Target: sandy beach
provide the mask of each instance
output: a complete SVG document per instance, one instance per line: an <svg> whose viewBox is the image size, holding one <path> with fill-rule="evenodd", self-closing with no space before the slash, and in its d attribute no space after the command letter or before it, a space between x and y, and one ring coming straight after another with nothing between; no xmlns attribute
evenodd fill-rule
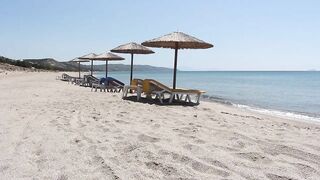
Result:
<svg viewBox="0 0 320 180"><path fill-rule="evenodd" d="M54 78L62 73L44 72L10 72L6 74L1 72L0 80L0 179L57 179L61 180L72 179L236 179L269 179L273 180L302 179L320 179L320 124L315 122L304 122L265 115L234 107L217 103L203 102L198 106L191 107L175 106L161 106L122 100L120 93L91 92L89 88L75 86Z"/></svg>

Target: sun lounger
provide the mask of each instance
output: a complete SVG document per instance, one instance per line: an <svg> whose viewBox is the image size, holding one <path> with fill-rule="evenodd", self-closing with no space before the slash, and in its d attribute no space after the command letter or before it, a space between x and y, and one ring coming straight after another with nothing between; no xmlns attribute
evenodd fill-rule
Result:
<svg viewBox="0 0 320 180"><path fill-rule="evenodd" d="M74 81L79 77L73 77L65 73L64 73L60 76L62 77L57 77L58 80L58 78L63 81L69 81L67 82L72 84L76 82Z"/></svg>
<svg viewBox="0 0 320 180"><path fill-rule="evenodd" d="M69 81L69 83L76 85L79 85L82 80L83 82L83 78L75 77L71 77Z"/></svg>
<svg viewBox="0 0 320 180"><path fill-rule="evenodd" d="M56 80L62 80L62 76L56 76Z"/></svg>
<svg viewBox="0 0 320 180"><path fill-rule="evenodd" d="M113 88L116 92L120 92L123 91L124 87L125 84L122 82L114 78L110 77L107 78L108 85L109 87L113 87Z"/></svg>
<svg viewBox="0 0 320 180"><path fill-rule="evenodd" d="M106 92L107 84L107 80L106 78L102 78L98 81L100 82L96 82L92 83L91 90L92 92L94 88L96 93L97 89L100 89L100 92L104 91L105 92Z"/></svg>
<svg viewBox="0 0 320 180"><path fill-rule="evenodd" d="M155 95L155 98L159 100L162 104L165 97L165 94L169 94L170 95L169 99L169 103L172 103L175 97L178 101L192 102L191 97L191 96L195 96L196 98L196 103L199 104L200 102L200 98L201 94L205 93L205 91L198 90L192 89L172 89L161 83L155 80L151 79L147 79L143 81L143 91L147 96L148 97L152 97L150 96Z"/></svg>
<svg viewBox="0 0 320 180"><path fill-rule="evenodd" d="M92 87L92 84L97 83L99 83L99 79L91 75L85 75L83 79L80 83L81 83L80 85L87 87Z"/></svg>
<svg viewBox="0 0 320 180"><path fill-rule="evenodd" d="M142 91L143 81L142 79L133 79L131 83L131 85L128 85L124 86L122 98L128 97L127 96L129 92L132 94L137 94L137 100L140 100Z"/></svg>
<svg viewBox="0 0 320 180"><path fill-rule="evenodd" d="M69 74L63 73L61 76L60 80L65 81L70 81L68 80L72 77L68 75Z"/></svg>
<svg viewBox="0 0 320 180"><path fill-rule="evenodd" d="M98 88L99 89L100 89L101 92L103 90L105 93L107 89L108 92L120 92L124 87L124 83L114 78L110 77L106 78L103 78L98 82L93 83L91 87L92 87L91 92L94 88L96 92Z"/></svg>
<svg viewBox="0 0 320 180"><path fill-rule="evenodd" d="M75 79L75 85L77 85L82 86L80 85L84 84L84 78L79 78Z"/></svg>

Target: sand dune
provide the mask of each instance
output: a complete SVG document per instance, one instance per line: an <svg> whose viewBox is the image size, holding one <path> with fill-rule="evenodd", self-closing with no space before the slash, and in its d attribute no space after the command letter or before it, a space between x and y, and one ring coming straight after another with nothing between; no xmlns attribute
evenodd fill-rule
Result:
<svg viewBox="0 0 320 180"><path fill-rule="evenodd" d="M225 105L206 102L194 107L170 106L161 106L122 100L120 94L112 93L91 92L89 88L78 87L55 79L58 73L40 72L42 73L14 73L0 78L0 179L7 179L110 179L272 179L320 179L320 125L314 122L302 122L264 115Z"/></svg>

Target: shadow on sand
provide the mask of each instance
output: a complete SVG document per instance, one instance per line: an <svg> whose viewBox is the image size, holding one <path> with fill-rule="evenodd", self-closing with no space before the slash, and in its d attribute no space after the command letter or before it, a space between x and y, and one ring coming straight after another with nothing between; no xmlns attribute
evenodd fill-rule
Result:
<svg viewBox="0 0 320 180"><path fill-rule="evenodd" d="M142 103L147 104L153 104L163 106L196 106L200 104L190 102L180 101L174 100L170 105L169 102L169 98L167 98L163 100L163 104L161 104L159 100L155 99L147 98L143 97L142 96L138 102L136 96L127 96L129 97L125 97L122 99L134 102Z"/></svg>

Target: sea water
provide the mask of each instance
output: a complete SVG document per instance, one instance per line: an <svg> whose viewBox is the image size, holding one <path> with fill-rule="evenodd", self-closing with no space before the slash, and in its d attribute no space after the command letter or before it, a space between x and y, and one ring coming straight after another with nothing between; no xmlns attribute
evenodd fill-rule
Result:
<svg viewBox="0 0 320 180"><path fill-rule="evenodd" d="M297 118L307 119L320 121L320 71L301 71L297 72L279 71L179 71L177 74L177 87L203 90L207 93L202 97L208 100L224 103L265 113L283 116L291 116ZM134 78L147 79L154 79L172 87L173 72L134 72ZM113 77L122 81L128 85L130 72L109 72L109 76ZM104 77L104 72L97 72L95 76Z"/></svg>

